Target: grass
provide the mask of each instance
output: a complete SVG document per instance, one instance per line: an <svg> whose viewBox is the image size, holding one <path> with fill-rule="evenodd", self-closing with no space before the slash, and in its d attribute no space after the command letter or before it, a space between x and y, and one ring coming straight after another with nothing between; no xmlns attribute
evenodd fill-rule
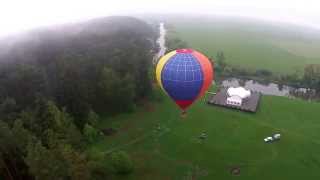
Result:
<svg viewBox="0 0 320 180"><path fill-rule="evenodd" d="M286 27L269 23L264 23L251 20L220 18L212 18L206 19L193 17L177 18L171 17L166 21L175 33L170 34L187 42L193 49L197 49L208 56L215 57L218 51L222 51L225 53L227 62L232 65L248 69L267 69L278 74L290 74L296 71L302 73L303 69L306 64L320 64L320 51L317 50L320 45L320 36L319 32L315 33L311 33L305 28L301 28L294 26L290 26Z"/></svg>
<svg viewBox="0 0 320 180"><path fill-rule="evenodd" d="M160 102L153 104L155 111L148 111L144 108L140 108L134 113L120 115L110 119L103 120L100 125L101 128L112 127L118 128L119 132L115 136L104 137L90 147L89 151L93 153L98 152L108 153L114 150L123 150L129 153L133 159L135 166L134 173L128 176L115 176L114 179L151 179L155 180L172 179L201 179L205 180L220 179L257 179L261 180L280 179L314 179L319 178L320 162L320 136L319 131L320 127L319 114L320 104L298 100L294 100L282 97L268 96L263 96L258 112L253 114L207 105L203 99L198 100L189 110L186 118L181 119L178 109L172 101L166 97ZM262 141L264 137L272 135L274 133L282 133L282 138L278 143L267 144ZM230 175L230 167L239 166L242 173L238 176ZM201 142L197 137L205 130L209 138ZM158 123L162 129L157 130Z"/></svg>

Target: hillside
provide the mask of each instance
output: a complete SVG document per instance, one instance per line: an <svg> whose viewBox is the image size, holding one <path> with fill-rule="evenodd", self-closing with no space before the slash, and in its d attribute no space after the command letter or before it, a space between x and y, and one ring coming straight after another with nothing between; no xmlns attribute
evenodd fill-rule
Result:
<svg viewBox="0 0 320 180"><path fill-rule="evenodd" d="M275 179L289 179L294 180L304 178L315 179L319 178L319 167L320 157L317 151L320 147L318 129L320 125L316 111L320 108L320 104L274 96L263 96L259 109L256 113L248 113L207 105L202 98L190 108L186 118L180 118L180 112L174 103L166 96L161 102L154 104L152 111L142 108L134 113L121 115L105 121L101 121L100 128L112 127L119 130L115 135L102 138L89 149L90 155L95 156L120 150L128 152L132 158L135 166L134 173L126 177L118 176L112 178L117 179L153 179L157 180L168 179L201 179L205 180L218 179L260 179L264 180ZM282 133L282 140L269 144L265 143L262 139L274 133ZM230 174L231 168L240 168L240 175L235 176ZM198 138L203 131L209 136L203 141Z"/></svg>
<svg viewBox="0 0 320 180"><path fill-rule="evenodd" d="M150 42L146 41L143 47L154 47L153 43L157 36L148 24L138 19L130 17L110 17L95 19L80 23L60 25L39 29L28 32L22 33L18 35L1 39L0 40L0 62L7 61L46 61L43 59L54 59L55 57L64 53L74 52L83 54L90 53L93 51L98 51L97 48L116 48L126 43L124 39L133 41L142 38Z"/></svg>
<svg viewBox="0 0 320 180"><path fill-rule="evenodd" d="M92 84L94 82L101 81L101 75L103 68L109 68L116 73L122 78L129 74L135 81L132 83L136 89L134 97L136 99L147 94L150 90L150 84L147 73L154 51L156 47L155 43L156 35L151 27L143 21L129 17L108 17L81 23L54 27L33 31L17 37L13 37L8 46L2 46L3 52L0 58L1 65L0 70L1 75L0 80L1 87L0 99L4 99L9 97L15 99L18 105L24 106L32 104L36 96L43 96L53 98L60 106L66 106L68 111L75 115L81 112L86 112L92 107L96 112L103 102L96 104L97 101L95 95L99 94L98 83ZM19 85L30 98L20 96L24 93L18 92ZM110 82L113 77L106 77ZM18 74L21 72L25 74Z"/></svg>
<svg viewBox="0 0 320 180"><path fill-rule="evenodd" d="M167 24L172 37L177 37L186 42L193 48L198 50L214 58L218 51L223 51L229 64L246 69L266 69L279 74L284 74L293 73L296 71L302 72L305 65L310 64L320 64L320 52L317 50L320 45L320 31L313 29L287 24L281 24L242 18L211 17L193 16L186 16L186 18L181 18L177 16L165 16L163 19Z"/></svg>
<svg viewBox="0 0 320 180"><path fill-rule="evenodd" d="M141 20L129 17L108 17L75 24L65 25L36 30L13 37L2 39L0 47L0 138L1 145L0 152L0 179L23 179L27 180L38 179L44 180L69 179L104 179L109 175L100 173L104 169L95 165L105 158L90 160L84 150L100 132L96 130L99 116L108 116L133 111L138 104L152 97L152 81L149 73L152 60L154 55L156 34L153 28Z"/></svg>

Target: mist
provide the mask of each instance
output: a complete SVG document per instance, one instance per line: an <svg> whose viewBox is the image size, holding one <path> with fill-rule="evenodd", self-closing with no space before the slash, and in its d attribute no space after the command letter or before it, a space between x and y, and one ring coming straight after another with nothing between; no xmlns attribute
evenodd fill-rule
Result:
<svg viewBox="0 0 320 180"><path fill-rule="evenodd" d="M1 25L0 32L0 36L4 36L40 27L65 23L72 23L103 16L140 14L145 15L150 13L165 14L186 14L217 15L255 18L270 21L291 23L299 25L320 28L320 14L319 10L320 2L313 0L307 2L302 0L264 0L260 1L248 0L231 0L219 1L205 0L191 1L187 0L183 1L157 0L153 1L143 0L137 0L133 1L127 0L110 1L88 0L79 1L75 0L64 1L62 0L51 1L45 0L33 0L25 1L11 0L2 2L0 9L0 21Z"/></svg>

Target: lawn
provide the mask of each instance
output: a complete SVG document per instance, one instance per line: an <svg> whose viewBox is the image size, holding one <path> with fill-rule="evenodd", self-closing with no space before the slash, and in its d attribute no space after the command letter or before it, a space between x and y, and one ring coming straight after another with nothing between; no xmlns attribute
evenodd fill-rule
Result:
<svg viewBox="0 0 320 180"><path fill-rule="evenodd" d="M171 17L166 22L170 28L171 32L171 36L177 37L187 42L191 48L199 50L208 56L215 57L218 51L223 51L229 64L239 67L251 69L267 69L275 73L282 74L294 73L297 70L301 72L306 64L320 64L320 51L317 50L320 45L320 33L311 31L307 28L303 28L291 25L277 25L270 23L251 20L226 18L209 18L205 19L198 17L187 17L183 18Z"/></svg>
<svg viewBox="0 0 320 180"><path fill-rule="evenodd" d="M152 104L152 108L138 108L135 113L123 114L112 118L101 120L100 128L113 127L119 129L118 133L112 136L103 137L89 148L92 153L101 152L106 153L116 150L123 150L129 153L135 165L135 171L130 176L114 176L115 179L163 180L168 179L202 179L206 180L219 179L241 179L245 180L252 179L266 180L287 179L315 179L320 177L320 135L319 131L320 127L319 114L320 104L282 97L268 96L263 96L258 112L254 114L207 105L202 98L190 108L186 118L181 118L178 109L172 101L165 96L161 102ZM282 133L281 141L269 144L263 143L263 138L274 133ZM240 167L241 171L239 176L230 175L230 169L234 167ZM207 132L208 138L202 141L198 138L203 131ZM159 123L160 129L156 129Z"/></svg>

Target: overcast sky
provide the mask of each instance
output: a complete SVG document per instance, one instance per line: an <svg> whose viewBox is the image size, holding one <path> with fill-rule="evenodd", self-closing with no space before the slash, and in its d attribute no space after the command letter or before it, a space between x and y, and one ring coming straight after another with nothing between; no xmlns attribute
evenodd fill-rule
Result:
<svg viewBox="0 0 320 180"><path fill-rule="evenodd" d="M212 14L238 16L245 16L265 19L275 21L281 21L316 27L320 29L320 0L191 0L130 0L0 0L0 36L6 35L37 27L76 21L95 17L136 13L193 13Z"/></svg>

